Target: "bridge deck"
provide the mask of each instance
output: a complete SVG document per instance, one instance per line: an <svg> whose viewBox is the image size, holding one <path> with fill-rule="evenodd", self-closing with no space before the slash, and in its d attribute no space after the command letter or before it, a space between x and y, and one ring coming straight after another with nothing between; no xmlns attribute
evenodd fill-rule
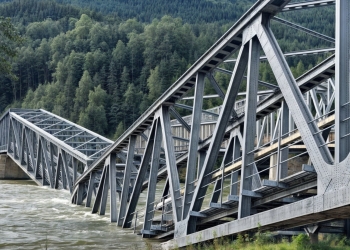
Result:
<svg viewBox="0 0 350 250"><path fill-rule="evenodd" d="M350 188L347 187L336 191L330 192L326 194L308 198L294 203L263 212L241 219L230 222L191 234L184 237L174 239L162 244L163 249L172 249L176 247L183 247L190 244L194 244L214 239L221 236L232 235L249 231L256 230L258 226L263 230L276 231L280 229L286 229L311 224L318 222L341 218L345 219L350 217L350 212L349 208L350 202Z"/></svg>

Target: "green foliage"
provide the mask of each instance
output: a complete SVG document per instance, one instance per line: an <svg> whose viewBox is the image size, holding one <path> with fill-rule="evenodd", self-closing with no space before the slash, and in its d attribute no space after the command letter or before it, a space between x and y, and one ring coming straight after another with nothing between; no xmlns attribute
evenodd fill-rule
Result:
<svg viewBox="0 0 350 250"><path fill-rule="evenodd" d="M6 32L0 34L8 37L5 44L10 46L1 55L7 63L1 64L0 73L3 66L6 73L12 68L13 73L17 78L10 79L0 74L1 89L0 98L0 112L13 103L20 103L23 108L43 108L55 113L105 135L118 137L128 127L206 51L255 0L238 1L234 0L174 1L165 3L159 0L131 1L116 0L97 1L63 0L15 0L0 4L0 15L12 17L13 26L6 17L0 25ZM308 39L303 43L297 40L290 42L289 38L294 34L273 23L273 28L277 35L283 50L296 50L316 44L318 39ZM323 58L309 57L301 62L299 58L288 61L296 77ZM267 63L261 63L260 79L267 82L276 83L271 69ZM333 16L332 11L326 8L324 16L320 7L313 11L325 17L324 33L330 35L329 18ZM230 80L230 76L214 71L216 80L222 89L226 89ZM222 104L222 99L204 99L203 108L211 108ZM304 25L309 19L310 13L302 13L296 19ZM206 81L205 94L216 94L209 82ZM313 21L311 26L323 33L323 25ZM225 69L232 70L232 65L222 65ZM17 53L16 60L8 60ZM290 13L282 16L291 19ZM321 47L326 44L319 42ZM20 40L19 33L24 39Z"/></svg>
<svg viewBox="0 0 350 250"><path fill-rule="evenodd" d="M102 89L100 85L96 86L98 87L95 87L94 91L90 91L89 95L88 104L87 108L82 112L80 114L79 120L79 124L91 130L95 131L100 134L105 134L107 127L107 122L106 113L104 105L105 99L106 101L107 96L106 92Z"/></svg>
<svg viewBox="0 0 350 250"><path fill-rule="evenodd" d="M93 84L92 80L88 71L86 70L83 75L79 83L79 86L76 90L76 92L74 102L74 110L72 114L71 120L73 121L77 121L80 113L84 111L87 107L88 103L89 95L90 90L93 88Z"/></svg>
<svg viewBox="0 0 350 250"><path fill-rule="evenodd" d="M155 101L161 94L161 84L160 86L161 79L159 73L159 68L158 65L155 69L150 71L151 72L149 77L147 81L147 86L149 90L149 94L148 96L149 100L151 103Z"/></svg>
<svg viewBox="0 0 350 250"><path fill-rule="evenodd" d="M191 245L186 248L189 249L199 249L218 250L216 249L225 250L237 249L252 250L350 250L350 247L343 243L347 241L346 238L341 235L336 235L334 234L325 236L322 241L316 244L311 244L308 235L303 234L293 237L293 241L291 242L284 240L280 242L262 241L256 239L261 236L255 235L255 241L248 241L248 237L239 234L234 242L228 238L215 238L211 244L207 243L203 243L196 245Z"/></svg>
<svg viewBox="0 0 350 250"><path fill-rule="evenodd" d="M1 16L0 17L0 41L1 39L0 48L0 74L4 74L11 77L12 79L16 79L15 75L12 72L12 66L10 62L10 60L16 56L18 52L17 50L17 46L19 46L23 41L23 40L16 30L14 26L12 24L9 18L5 18Z"/></svg>
<svg viewBox="0 0 350 250"><path fill-rule="evenodd" d="M265 232L262 232L261 230L261 226L259 223L258 227L258 231L255 235L255 239L254 241L256 245L261 246L266 244L269 243L273 242L273 238L269 231Z"/></svg>
<svg viewBox="0 0 350 250"><path fill-rule="evenodd" d="M123 133L124 131L124 127L122 122L120 122L117 127L116 130L116 131L113 137L114 140L118 139Z"/></svg>
<svg viewBox="0 0 350 250"><path fill-rule="evenodd" d="M293 244L297 250L305 250L310 249L311 245L309 237L305 234L300 234L297 236L293 237Z"/></svg>
<svg viewBox="0 0 350 250"><path fill-rule="evenodd" d="M165 5L163 0L142 0L144 1L134 0L125 1L123 0L86 0L82 1L70 0L59 0L59 2L73 4L77 6L81 6L86 7L106 13L115 13L119 16L125 19L132 18L137 16L140 22L148 22L156 18L160 18L165 15L169 14L176 15L180 17L187 22L194 23L199 23L219 21L224 22L235 20L245 11L256 1L254 0L219 0L215 1L211 0L202 0L180 1L182 0L167 1Z"/></svg>
<svg viewBox="0 0 350 250"><path fill-rule="evenodd" d="M323 237L322 242L323 242L328 245L333 246L339 246L341 247L350 246L350 240L345 236L338 234L328 234Z"/></svg>

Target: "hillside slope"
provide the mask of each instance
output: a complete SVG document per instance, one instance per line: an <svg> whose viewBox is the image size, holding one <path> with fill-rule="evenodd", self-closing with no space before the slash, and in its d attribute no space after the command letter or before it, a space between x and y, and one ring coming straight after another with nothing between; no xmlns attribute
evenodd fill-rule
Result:
<svg viewBox="0 0 350 250"><path fill-rule="evenodd" d="M237 1L235 11L232 11L230 20L221 19L211 14L214 10L209 6L223 6L223 2L202 0L197 3L198 10L201 6L209 12L194 11L196 1L168 1L170 6L174 3L180 3L177 8L186 8L188 15L181 19L185 12L175 12L176 7L170 8L172 15L162 16L149 22L142 21L140 17L161 15L155 5L145 5L145 10L140 12L135 16L128 14L132 19L125 20L126 16L120 17L113 9L122 10L126 13L137 0L107 0L102 2L65 0L16 0L8 1L0 0L0 16L10 17L19 32L25 39L25 43L18 50L18 56L12 63L13 71L18 80L9 79L6 75L0 75L0 113L10 107L35 108L43 108L104 135L117 136L136 119L156 99L230 27L251 5L251 0ZM334 6L303 11L285 13L282 17L333 37ZM304 33L287 28L275 22L272 27L283 51L287 52L314 48L333 46ZM322 56L309 56L304 58L296 57L288 59L294 74L299 75L322 59ZM265 62L261 63L260 79L267 82L276 83L270 69ZM225 88L228 84L230 76L216 71L215 76L219 85ZM221 99L209 99L204 101L203 109L221 105ZM144 0L140 5L158 3L158 8L166 9L167 5L156 0ZM95 10L98 3L102 6L110 7L109 15ZM227 8L223 11L216 10L216 14L225 12L235 1L231 0L226 3ZM232 71L233 64L226 64L221 66ZM214 94L213 89L207 88L204 94ZM205 15L209 22L202 21L201 15ZM196 23L189 23L188 18L193 19Z"/></svg>
<svg viewBox="0 0 350 250"><path fill-rule="evenodd" d="M61 3L67 3L83 7L86 7L106 13L115 13L124 19L136 17L140 22L150 22L155 18L160 18L165 15L180 17L186 22L194 23L203 22L212 22L216 21L225 22L235 20L250 7L255 0L190 0L172 0L170 1L158 0L85 0L56 0Z"/></svg>

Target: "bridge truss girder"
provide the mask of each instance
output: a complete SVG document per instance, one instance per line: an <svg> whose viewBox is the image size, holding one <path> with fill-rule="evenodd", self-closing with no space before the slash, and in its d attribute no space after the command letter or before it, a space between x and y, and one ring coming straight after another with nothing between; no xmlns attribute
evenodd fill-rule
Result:
<svg viewBox="0 0 350 250"><path fill-rule="evenodd" d="M306 225L311 222L350 217L350 213L343 207L350 205L347 169L350 149L349 128L350 116L348 112L349 96L349 41L349 26L347 21L349 17L349 4L347 0L336 0L339 19L336 25L336 53L297 79L293 75L269 25L271 18L286 7L289 1L278 1L260 0L182 76L96 161L77 179L71 200L79 204L83 202L80 198L96 173L103 172L97 195L102 194L94 207L101 207L107 197L111 160L115 156L118 163L120 153L126 151L128 160L125 168L119 171L121 177L122 196L118 218L116 208L112 209L111 220L124 227L136 227L137 221L143 220L141 233L146 237L165 237L173 233L174 239L164 247L182 246L211 239L216 236L222 236L256 229L260 223L262 228L271 229L284 226L284 228ZM202 137L203 117L209 113L203 114L203 89L206 84L211 84L219 97L224 98L217 117L212 120L212 133ZM260 50L264 53L279 86L263 100L258 100ZM215 82L215 72L221 63L238 53L228 88L223 92ZM183 133L183 143L188 139L187 152L177 152L174 148L174 133L170 113L187 134ZM136 148L134 144L136 136L146 144L144 149L136 153L142 157L140 164L132 171L137 175L133 185L129 182L132 164ZM187 108L181 100L192 90L194 94L190 120L179 116L179 108ZM244 111L239 113L237 106L237 95L246 74L247 84ZM156 182L161 178L165 178L164 189L157 201ZM140 193L146 189L147 193L146 206L142 209L138 208ZM296 171L290 171L291 161L301 160ZM179 173L181 167L185 167L186 179L181 183ZM214 221L219 224L213 229L209 223ZM314 1L334 5L334 1ZM332 201L335 195L344 195L344 197ZM162 158L165 167L158 166ZM221 219L236 219L229 223ZM111 198L114 208L117 201ZM115 193L113 183L110 190ZM131 190L129 201L127 197Z"/></svg>
<svg viewBox="0 0 350 250"><path fill-rule="evenodd" d="M43 110L11 109L3 115L0 122L1 140L1 153L7 153L28 176L39 185L46 185L56 189L65 189L71 192L75 181L78 177L90 163L112 143L109 140L62 118Z"/></svg>

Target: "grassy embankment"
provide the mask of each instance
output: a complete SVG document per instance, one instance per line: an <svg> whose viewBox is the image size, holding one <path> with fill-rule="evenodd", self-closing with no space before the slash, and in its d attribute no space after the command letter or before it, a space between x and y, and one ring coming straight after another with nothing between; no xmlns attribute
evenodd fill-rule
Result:
<svg viewBox="0 0 350 250"><path fill-rule="evenodd" d="M278 242L272 237L270 233L265 233L257 232L255 236L251 238L247 235L244 236L240 235L234 241L223 238L216 238L213 242L209 243L204 243L200 245L195 245L187 246L186 250L238 250L242 249L247 250L350 250L350 240L344 236L340 235L320 235L319 243L315 244L310 243L309 237L305 234L301 234L293 238L291 242L286 239L279 240Z"/></svg>

